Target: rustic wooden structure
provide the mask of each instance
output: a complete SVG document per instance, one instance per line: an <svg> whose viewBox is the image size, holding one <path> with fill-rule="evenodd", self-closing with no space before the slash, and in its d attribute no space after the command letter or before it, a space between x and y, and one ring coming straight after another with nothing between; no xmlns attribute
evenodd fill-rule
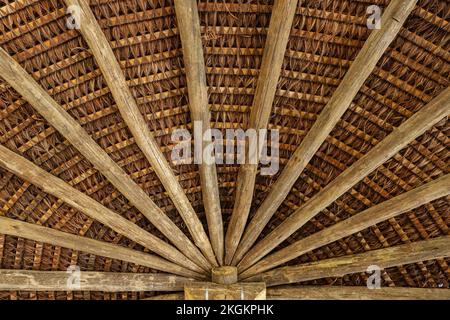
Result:
<svg viewBox="0 0 450 320"><path fill-rule="evenodd" d="M225 1L155 0L10 0L0 3L0 299L450 299L449 268L450 256L449 215L450 187L449 154L450 74L449 33L450 2L438 0L309 1L285 0ZM280 166L278 174L264 177L259 170L264 164L250 163L251 151L246 140L244 164L172 162L178 128L197 138L185 160L203 159L203 150L219 142L209 129L279 130L279 159L272 153L268 159ZM370 29L369 5L379 6L382 12L380 29ZM372 267L379 268L381 289L368 289L366 285Z"/></svg>

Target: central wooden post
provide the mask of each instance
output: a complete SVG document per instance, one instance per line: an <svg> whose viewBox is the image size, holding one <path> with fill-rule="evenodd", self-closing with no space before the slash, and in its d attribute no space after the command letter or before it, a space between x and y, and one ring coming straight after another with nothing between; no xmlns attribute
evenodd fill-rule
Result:
<svg viewBox="0 0 450 320"><path fill-rule="evenodd" d="M237 282L238 278L237 268L233 266L223 266L219 267L216 267L212 269L211 275L211 279L213 283L222 284L233 284Z"/></svg>
<svg viewBox="0 0 450 320"><path fill-rule="evenodd" d="M237 269L236 267L228 266L223 266L221 267L216 267L211 270L211 282L192 282L185 284L184 289L185 299L188 300L266 300L266 286L264 282L253 282L237 283L238 278Z"/></svg>

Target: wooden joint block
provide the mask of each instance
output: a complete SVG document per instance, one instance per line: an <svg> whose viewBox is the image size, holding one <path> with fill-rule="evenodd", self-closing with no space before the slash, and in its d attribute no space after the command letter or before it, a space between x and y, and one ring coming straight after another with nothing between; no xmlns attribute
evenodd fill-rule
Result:
<svg viewBox="0 0 450 320"><path fill-rule="evenodd" d="M236 283L238 279L237 268L232 266L221 266L223 267L218 267L212 268L211 276L212 278L212 282L219 284L232 284Z"/></svg>
<svg viewBox="0 0 450 320"><path fill-rule="evenodd" d="M264 282L235 283L226 285L209 282L193 282L184 285L184 296L185 300L266 300L266 286Z"/></svg>

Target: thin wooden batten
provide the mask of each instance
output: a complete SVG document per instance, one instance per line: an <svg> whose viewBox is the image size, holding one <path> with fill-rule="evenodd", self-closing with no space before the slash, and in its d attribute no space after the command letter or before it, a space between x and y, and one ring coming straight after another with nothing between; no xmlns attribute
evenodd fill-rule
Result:
<svg viewBox="0 0 450 320"><path fill-rule="evenodd" d="M80 31L89 46L113 96L121 115L135 139L136 143L150 163L181 216L187 227L195 243L200 249L212 265L217 265L212 248L202 224L159 146L149 129L147 124L137 105L136 101L127 85L125 77L108 41L105 36L89 6L88 2L84 0L65 0L66 6L77 6L80 10L80 22L79 20ZM220 214L220 206L219 206L220 226L222 222ZM208 189L208 193L213 192ZM217 205L219 202L217 198Z"/></svg>
<svg viewBox="0 0 450 320"><path fill-rule="evenodd" d="M418 207L450 194L450 174L446 175L426 184L369 208L343 221L297 241L290 245L266 257L244 272L241 276L255 275L278 266L303 254L353 234Z"/></svg>
<svg viewBox="0 0 450 320"><path fill-rule="evenodd" d="M271 191L260 206L246 229L233 260L233 264L238 263L255 242L262 231L278 208L284 200L309 162L348 108L358 92L375 67L380 58L399 32L401 27L415 6L417 0L400 0L398 1L391 1L382 17L382 26L380 30L373 30L347 72L340 84L299 146L291 157L277 180L271 187Z"/></svg>
<svg viewBox="0 0 450 320"><path fill-rule="evenodd" d="M300 282L323 278L334 277L340 277L349 274L362 272L366 272L368 267L372 265L376 265L382 269L429 260L447 257L450 256L450 236L442 236L442 237L419 241L392 247L374 250L363 253L322 260L315 262L279 268L254 276L245 279L245 281L265 281L267 286L273 286Z"/></svg>
<svg viewBox="0 0 450 320"><path fill-rule="evenodd" d="M259 75L249 120L248 128L258 131L267 127L275 95L278 81L280 75L287 44L298 2L297 0L290 1L276 0L273 7ZM234 207L227 231L225 241L226 255L225 260L226 264L232 264L233 258L239 243L247 221L252 201L258 165L249 162L249 157L254 155L250 155L248 147L246 145L245 163L240 166L237 179L236 194ZM255 156L259 159L259 154Z"/></svg>
<svg viewBox="0 0 450 320"><path fill-rule="evenodd" d="M124 261L166 272L197 279L202 279L205 277L196 272L192 271L154 255L134 250L114 244L101 241L64 232L30 223L20 221L3 217L0 217L0 234L8 235L45 243L70 249L110 258Z"/></svg>
<svg viewBox="0 0 450 320"><path fill-rule="evenodd" d="M123 170L91 137L70 114L54 100L4 49L0 48L0 75L20 94L57 130L103 175L159 230L179 249L194 262L206 270L210 269L211 265L192 242L150 198L145 191L138 186Z"/></svg>
<svg viewBox="0 0 450 320"><path fill-rule="evenodd" d="M44 191L60 199L76 209L117 232L138 243L171 261L196 271L201 272L202 269L190 261L179 251L171 245L165 242L126 219L117 213L105 207L101 204L73 187L61 179L47 172L23 157L15 153L4 146L0 145L0 166L13 173L23 179L39 187Z"/></svg>
<svg viewBox="0 0 450 320"><path fill-rule="evenodd" d="M267 289L267 300L450 300L450 289L426 288L413 288L391 287L385 287L374 289L370 289L363 286L282 286Z"/></svg>
<svg viewBox="0 0 450 320"><path fill-rule="evenodd" d="M67 271L50 271L18 270L5 269L0 271L0 290L5 291L92 291L114 292L135 291L178 291L183 290L184 285L192 281L192 279L167 274L151 273L97 272L87 271L81 271L77 274Z"/></svg>
<svg viewBox="0 0 450 320"><path fill-rule="evenodd" d="M445 117L450 113L450 88L447 88L440 94L397 128L362 157L333 180L318 193L302 205L276 228L250 250L238 265L240 272L244 271L260 260L263 257L321 211L327 207L346 192L353 186L394 155Z"/></svg>
<svg viewBox="0 0 450 320"><path fill-rule="evenodd" d="M209 110L207 90L205 66L201 37L200 26L197 4L195 0L175 0L174 3L177 22L182 46L189 100L189 106L191 113L191 120L202 124L202 148L195 148L201 151L207 146L212 144L212 136L210 130L210 120L211 116ZM199 165L200 178L202 189L202 196L209 232L211 242L220 265L223 265L224 247L224 238L223 225L220 202L220 198L217 175L215 163L208 163L203 160ZM196 159L203 159L203 154L197 154Z"/></svg>

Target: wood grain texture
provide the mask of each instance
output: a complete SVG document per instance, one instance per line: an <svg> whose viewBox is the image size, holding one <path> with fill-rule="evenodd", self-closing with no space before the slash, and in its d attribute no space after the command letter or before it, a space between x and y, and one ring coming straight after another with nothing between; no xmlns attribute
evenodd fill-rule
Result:
<svg viewBox="0 0 450 320"><path fill-rule="evenodd" d="M368 289L367 287L351 286L282 286L267 289L267 300L450 300L450 289L420 288L412 288L390 287L375 289Z"/></svg>
<svg viewBox="0 0 450 320"><path fill-rule="evenodd" d="M364 253L323 260L294 266L283 267L255 276L245 279L245 281L261 281L266 282L267 286L271 286L294 283L329 277L340 277L350 273L366 272L369 265L376 265L383 269L391 267L429 260L441 258L450 256L450 236L444 236L442 237L420 241L387 248L369 251Z"/></svg>
<svg viewBox="0 0 450 320"><path fill-rule="evenodd" d="M135 100L126 82L125 77L108 41L96 20L88 4L85 0L65 0L67 6L74 5L80 7L80 30L84 38L88 44L99 66L113 96L121 115L132 134L137 144L151 165L184 221L195 243L212 264L216 264L212 248L202 224L174 173L161 150L158 144L151 133L145 120L139 109Z"/></svg>
<svg viewBox="0 0 450 320"><path fill-rule="evenodd" d="M165 258L178 264L189 268L196 271L203 270L197 266L186 258L183 254L174 247L136 225L115 212L105 207L98 202L74 188L64 181L57 177L47 172L21 156L0 145L0 166L29 182L39 187L44 191L60 199L81 212L119 233L151 250Z"/></svg>
<svg viewBox="0 0 450 320"><path fill-rule="evenodd" d="M152 297L141 299L144 300L184 300L184 292L179 292L175 293L158 295Z"/></svg>
<svg viewBox="0 0 450 320"><path fill-rule="evenodd" d="M380 30L373 30L347 72L345 76L327 104L299 146L289 160L277 180L271 187L271 191L257 210L253 218L246 229L236 253L233 264L238 263L255 242L262 231L288 194L299 177L309 162L348 108L359 90L371 73L389 45L393 41L407 17L415 6L417 0L401 0L390 2L382 17L382 26Z"/></svg>
<svg viewBox="0 0 450 320"><path fill-rule="evenodd" d="M196 159L202 159L201 151L213 142L210 130L210 120L211 116L209 111L206 79L205 64L201 39L200 23L199 18L197 4L196 0L174 0L177 23L181 41L187 82L189 102L189 106L191 113L191 120L202 125L202 148L195 147ZM220 265L223 265L224 247L224 236L222 216L221 211L219 190L215 163L208 163L203 160L199 166L200 178L202 189L202 195L209 232L211 242Z"/></svg>
<svg viewBox="0 0 450 320"><path fill-rule="evenodd" d="M193 280L178 276L165 274L149 273L100 272L81 271L78 275L65 271L45 271L23 270L0 270L0 290L5 291L95 291L113 292L134 291L178 291L183 290L184 285ZM79 277L79 283L72 280L73 276ZM71 287L70 284L76 284L76 287Z"/></svg>
<svg viewBox="0 0 450 320"><path fill-rule="evenodd" d="M255 130L266 129L271 111L275 95L288 40L293 21L297 7L298 1L294 0L290 1L276 0L273 7L262 59L261 66L249 120L248 127ZM238 173L235 203L228 227L225 240L226 255L225 260L226 264L235 264L233 258L246 224L251 206L253 195L258 165L249 163L250 156L247 145L245 164L241 165Z"/></svg>
<svg viewBox="0 0 450 320"><path fill-rule="evenodd" d="M302 205L276 228L250 250L238 265L240 272L244 271L254 264L307 222L321 211L327 207L357 183L386 161L392 157L399 151L408 145L412 141L445 117L450 113L450 88L446 88L443 92L422 108L397 128L362 157L323 188L322 190Z"/></svg>
<svg viewBox="0 0 450 320"><path fill-rule="evenodd" d="M415 189L404 193L398 196L371 207L345 220L297 241L286 247L266 257L244 272L242 276L249 276L257 274L273 268L313 250L353 234L413 209L450 194L450 173L444 176Z"/></svg>
<svg viewBox="0 0 450 320"><path fill-rule="evenodd" d="M184 288L184 296L185 300L266 300L266 287L264 283L258 282L237 283L228 285L224 285L207 282L188 282Z"/></svg>
<svg viewBox="0 0 450 320"><path fill-rule="evenodd" d="M138 251L117 245L63 232L49 228L30 223L23 222L3 217L0 217L0 234L8 235L32 240L88 253L96 255L129 262L139 265L166 272L197 279L202 279L204 276L151 254Z"/></svg>
<svg viewBox="0 0 450 320"><path fill-rule="evenodd" d="M220 267L212 268L211 275L211 280L213 283L224 284L232 284L237 282L238 277L237 272L237 268L232 266L224 266Z"/></svg>

